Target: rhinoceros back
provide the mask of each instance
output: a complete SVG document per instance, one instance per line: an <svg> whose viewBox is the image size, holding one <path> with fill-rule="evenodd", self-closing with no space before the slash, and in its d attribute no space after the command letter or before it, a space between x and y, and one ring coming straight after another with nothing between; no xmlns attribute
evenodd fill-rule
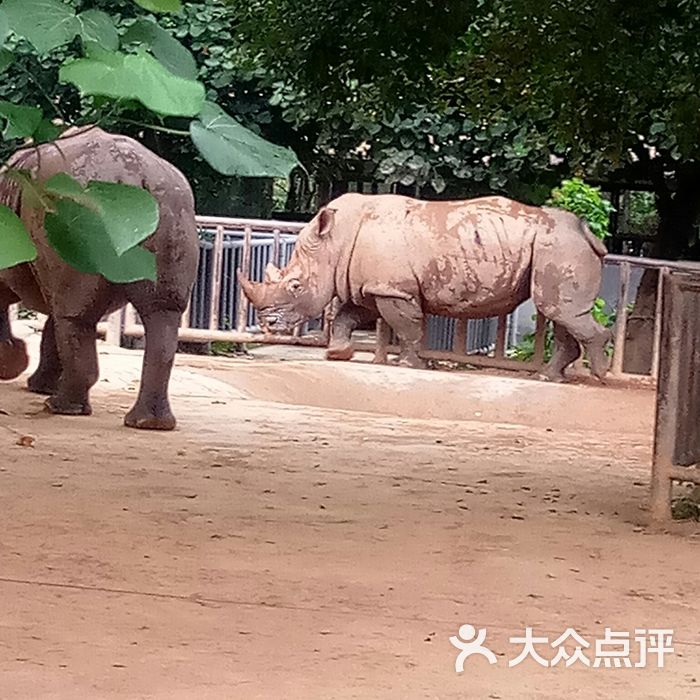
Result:
<svg viewBox="0 0 700 700"><path fill-rule="evenodd" d="M536 233L547 225L547 216L539 209L498 197L448 202L426 202L403 197L380 197L369 206L362 223L352 273L356 289L370 289L377 285L420 298L425 312L459 317L479 318L507 313L529 297L533 246Z"/></svg>

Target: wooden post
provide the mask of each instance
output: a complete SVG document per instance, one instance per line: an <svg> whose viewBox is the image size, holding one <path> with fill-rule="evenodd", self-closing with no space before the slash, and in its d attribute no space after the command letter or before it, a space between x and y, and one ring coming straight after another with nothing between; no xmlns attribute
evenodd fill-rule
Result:
<svg viewBox="0 0 700 700"><path fill-rule="evenodd" d="M119 309L108 316L107 323L107 328L105 336L105 340L107 344L119 347L121 346L122 328L122 309Z"/></svg>
<svg viewBox="0 0 700 700"><path fill-rule="evenodd" d="M375 364L387 364L388 360L388 349L391 339L391 327L381 318L377 320L376 331L376 341L374 361Z"/></svg>
<svg viewBox="0 0 700 700"><path fill-rule="evenodd" d="M507 325L507 316L500 316L498 319L497 333L495 351L495 358L501 358L505 357Z"/></svg>
<svg viewBox="0 0 700 700"><path fill-rule="evenodd" d="M662 306L662 302L664 283L669 271L667 267L662 267L659 271L658 275L655 313L655 319L651 375L652 379L657 379L658 377L663 314Z"/></svg>
<svg viewBox="0 0 700 700"><path fill-rule="evenodd" d="M457 319L455 326L455 333L453 341L453 352L465 355L467 346L468 322L466 319Z"/></svg>
<svg viewBox="0 0 700 700"><path fill-rule="evenodd" d="M273 234L273 246L271 256L271 261L276 267L280 267L280 256L281 244L280 229L274 229Z"/></svg>
<svg viewBox="0 0 700 700"><path fill-rule="evenodd" d="M241 268L245 275L250 276L250 271L252 252L252 230L250 226L246 226L244 230L244 240L242 261ZM249 302L239 285L238 292L238 299L237 320L236 327L239 332L244 332L247 326L247 322Z"/></svg>
<svg viewBox="0 0 700 700"><path fill-rule="evenodd" d="M217 226L215 236L213 250L210 296L209 330L215 330L219 328L219 309L221 294L224 240L224 226Z"/></svg>
<svg viewBox="0 0 700 700"><path fill-rule="evenodd" d="M536 322L535 349L534 347L533 363L537 369L541 368L543 366L544 362L546 339L546 329L547 319L538 311Z"/></svg>
<svg viewBox="0 0 700 700"><path fill-rule="evenodd" d="M619 299L617 304L616 315L614 349L613 359L611 369L612 375L620 375L623 370L623 365L626 337L628 312L627 307L627 300L631 268L629 262L625 262L620 265Z"/></svg>

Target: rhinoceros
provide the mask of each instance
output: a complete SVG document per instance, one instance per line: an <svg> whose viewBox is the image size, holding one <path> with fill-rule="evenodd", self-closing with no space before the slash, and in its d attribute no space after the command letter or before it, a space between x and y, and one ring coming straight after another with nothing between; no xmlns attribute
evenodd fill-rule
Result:
<svg viewBox="0 0 700 700"><path fill-rule="evenodd" d="M339 305L326 355L331 360L349 360L352 356L351 333L360 325L380 317L395 331L400 343L399 363L414 367L425 366L419 355L425 314L474 319L506 315L531 296L538 310L554 324L554 352L545 376L552 380L563 381L565 368L580 356L582 343L587 352L593 375L602 379L607 371L606 347L611 332L596 322L590 313L599 291L605 247L581 219L568 212L553 208L529 206L503 197L492 196L460 201L424 201L397 195L369 195L350 192L330 202L301 230L293 255L284 270L268 264L263 282L252 282L239 270L239 277L245 294L257 310L263 331L287 333L302 322L319 316L335 296Z"/></svg>
<svg viewBox="0 0 700 700"><path fill-rule="evenodd" d="M22 150L8 164L31 171L41 180L65 171L85 185L92 180L119 182L146 188L158 201L160 216L158 228L143 246L155 253L157 273L156 283L146 280L123 284L113 284L100 275L82 273L65 263L47 242L42 212L23 199L18 185L8 177L0 178L0 201L20 214L39 252L35 261L0 270L0 379L13 379L28 367L24 342L13 336L7 311L9 305L21 301L26 307L49 316L42 332L40 363L27 385L31 391L49 396L46 405L51 412L72 415L90 415L89 390L97 380L96 324L104 315L132 302L145 325L146 344L141 383L136 403L124 420L128 427L167 430L176 427L168 398L168 385L177 344L179 322L188 302L195 276L198 258L198 242L193 195L187 179L176 168L130 138L108 133L94 126L69 132L60 141Z"/></svg>

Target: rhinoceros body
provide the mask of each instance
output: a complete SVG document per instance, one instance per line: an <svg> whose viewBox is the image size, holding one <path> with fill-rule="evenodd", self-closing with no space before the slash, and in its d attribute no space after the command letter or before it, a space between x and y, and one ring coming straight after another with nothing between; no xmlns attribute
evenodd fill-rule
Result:
<svg viewBox="0 0 700 700"><path fill-rule="evenodd" d="M555 352L550 368L551 378L562 379L564 368L578 357L581 343L588 348L594 373L602 377L606 368L604 349L610 333L592 319L590 312L599 291L605 247L575 215L557 209L532 207L501 197L487 197L463 201L429 202L396 195L345 194L327 205L301 232L292 259L284 270L268 268L265 282L259 285L243 279L244 290L258 310L264 328L285 331L316 315L335 295L341 302L327 356L331 359L348 359L351 355L350 333L360 324L381 316L398 335L402 346L401 361L412 366L418 364L424 314L436 314L460 318L483 318L507 314L531 296L539 310L555 324Z"/></svg>
<svg viewBox="0 0 700 700"><path fill-rule="evenodd" d="M31 170L38 179L44 180L60 172L67 172L84 184L92 180L124 183L148 189L158 202L160 215L158 228L144 245L156 255L157 282L147 280L115 285L99 275L83 273L65 263L48 243L43 226L43 213L24 201L16 184L7 177L0 179L0 200L20 214L38 250L36 261L0 270L0 379L9 379L19 375L28 366L24 343L12 336L7 309L10 304L20 301L27 307L49 315L43 331L39 367L29 380L29 388L37 393L48 394L47 405L52 412L68 414L90 414L89 390L98 378L97 356L95 343L96 325L102 316L130 302L135 306L145 325L146 346L140 391L135 405L124 420L128 426L141 428L170 429L176 424L168 402L167 389L177 343L178 326L194 281L198 256L198 244L193 195L187 179L174 167L132 139L89 127L66 135L58 141L18 152L10 162L11 166Z"/></svg>

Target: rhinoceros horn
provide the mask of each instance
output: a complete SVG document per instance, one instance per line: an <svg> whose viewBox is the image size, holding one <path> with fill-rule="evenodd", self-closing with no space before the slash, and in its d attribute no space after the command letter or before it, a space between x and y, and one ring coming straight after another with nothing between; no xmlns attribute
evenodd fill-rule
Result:
<svg viewBox="0 0 700 700"><path fill-rule="evenodd" d="M239 268L237 271L238 276L243 292L256 309L262 300L262 283L254 282L250 281L244 273Z"/></svg>
<svg viewBox="0 0 700 700"><path fill-rule="evenodd" d="M271 262L267 264L265 270L265 274L264 278L265 282L276 283L280 282L282 279L282 271Z"/></svg>

